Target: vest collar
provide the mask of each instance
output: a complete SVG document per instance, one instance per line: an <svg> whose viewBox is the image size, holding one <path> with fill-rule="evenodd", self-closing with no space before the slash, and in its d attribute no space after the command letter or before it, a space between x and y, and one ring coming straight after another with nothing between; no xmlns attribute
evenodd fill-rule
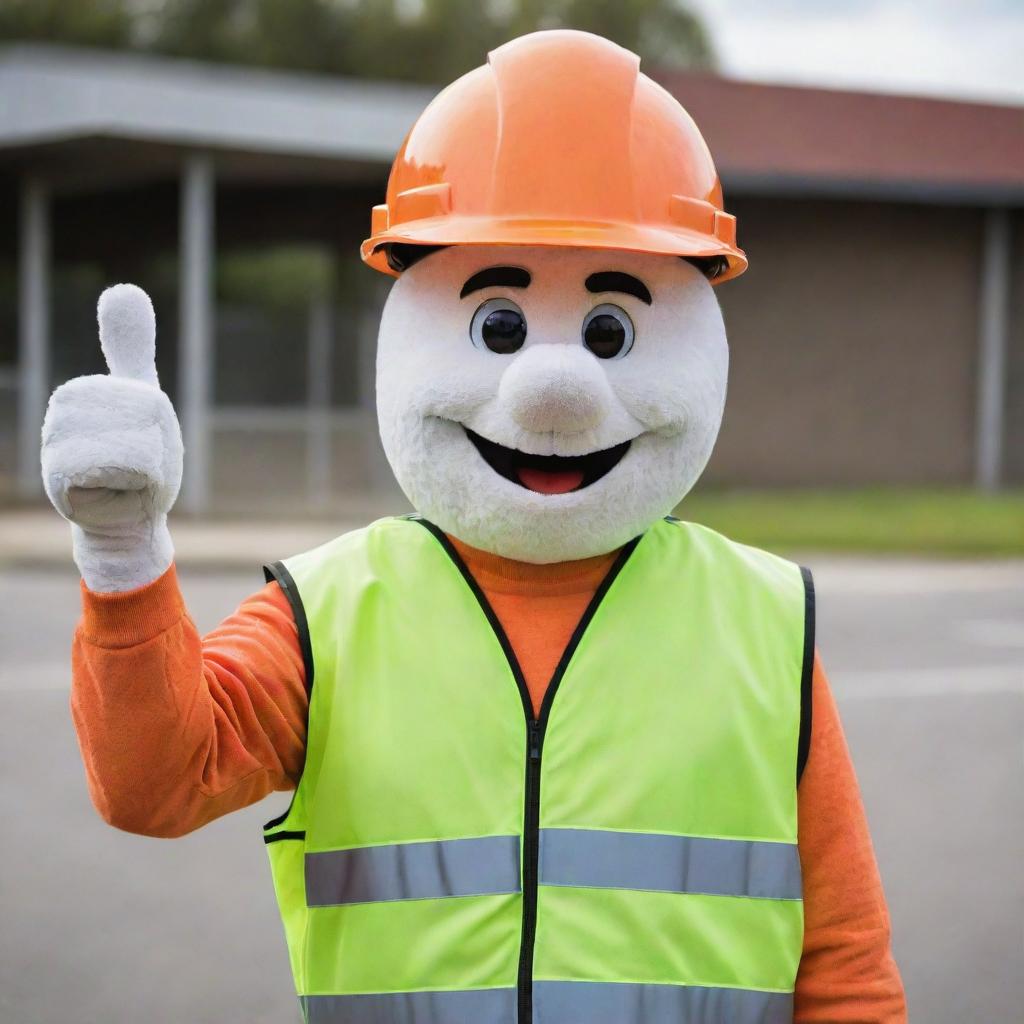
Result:
<svg viewBox="0 0 1024 1024"><path fill-rule="evenodd" d="M585 559L545 564L536 564L517 561L473 547L446 533L447 538L475 578L479 581L485 590L534 596L551 596L574 593L594 593L607 573L622 548Z"/></svg>

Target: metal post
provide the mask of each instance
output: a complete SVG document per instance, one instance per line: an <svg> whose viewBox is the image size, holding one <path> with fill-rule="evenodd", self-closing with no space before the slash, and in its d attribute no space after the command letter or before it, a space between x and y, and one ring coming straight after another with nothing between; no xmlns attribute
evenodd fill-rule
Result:
<svg viewBox="0 0 1024 1024"><path fill-rule="evenodd" d="M50 308L50 241L49 190L37 179L26 179L21 186L18 271L19 366L18 371L18 492L22 497L33 498L41 492L41 481L39 465L40 431L50 388L49 314Z"/></svg>
<svg viewBox="0 0 1024 1024"><path fill-rule="evenodd" d="M331 396L333 331L331 298L329 292L310 297L307 330L307 400L309 413L307 435L307 494L311 507L322 509L328 505L331 492Z"/></svg>
<svg viewBox="0 0 1024 1024"><path fill-rule="evenodd" d="M178 400L185 450L182 496L182 507L192 514L204 511L208 505L211 437L209 411L213 365L214 271L214 177L212 160L207 155L193 154L186 159L182 172L180 205L179 276L180 287L179 388Z"/></svg>
<svg viewBox="0 0 1024 1024"><path fill-rule="evenodd" d="M979 489L994 492L1001 484L1006 386L1006 372L1009 320L1011 239L1010 215L1006 209L991 209L985 213L979 311L979 346L976 419L976 484Z"/></svg>

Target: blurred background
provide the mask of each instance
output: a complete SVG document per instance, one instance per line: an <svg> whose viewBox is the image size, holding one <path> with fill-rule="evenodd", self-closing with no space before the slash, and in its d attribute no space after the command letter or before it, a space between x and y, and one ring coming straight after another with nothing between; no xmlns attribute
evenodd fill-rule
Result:
<svg viewBox="0 0 1024 1024"><path fill-rule="evenodd" d="M259 566L382 513L406 510L377 441L372 381L376 324L389 281L361 266L357 252L402 137L440 86L482 62L489 47L539 27L595 30L632 49L697 120L715 157L751 270L719 291L732 347L730 397L721 438L705 477L679 514L809 562L817 570L822 617L819 638L847 724L893 913L895 942L916 1021L1019 1021L1024 995L1024 345L1024 6L1016 0L732 0L34 0L0 0L0 597L7 612L0 620L0 806L14 847L0 881L0 1019L26 1021L294 1020L286 958L257 829L276 807L258 807L173 844L123 836L101 825L90 809L67 710L68 650L78 602L65 525L44 505L38 471L38 430L51 388L71 376L104 370L95 329L95 299L106 284L129 279L148 290L157 308L159 377L179 411L189 457L174 529L187 599L200 625L210 628L259 582Z"/></svg>

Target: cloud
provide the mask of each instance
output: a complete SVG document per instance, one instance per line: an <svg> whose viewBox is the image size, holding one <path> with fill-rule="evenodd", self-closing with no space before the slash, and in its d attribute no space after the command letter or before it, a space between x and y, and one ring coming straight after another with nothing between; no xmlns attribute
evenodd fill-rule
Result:
<svg viewBox="0 0 1024 1024"><path fill-rule="evenodd" d="M693 0L712 35L724 72L743 78L854 88L1024 102L1024 5L1017 0L978 0L968 5L959 0L781 0L771 3L737 0L725 4L709 0Z"/></svg>

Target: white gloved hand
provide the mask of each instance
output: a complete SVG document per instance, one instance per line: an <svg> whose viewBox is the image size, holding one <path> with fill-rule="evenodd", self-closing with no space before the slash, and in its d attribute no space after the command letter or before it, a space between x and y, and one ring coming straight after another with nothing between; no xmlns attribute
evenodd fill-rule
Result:
<svg viewBox="0 0 1024 1024"><path fill-rule="evenodd" d="M155 315L148 294L132 284L119 284L104 291L98 302L99 339L110 373L72 378L51 395L42 431L41 465L45 490L55 509L72 524L74 559L87 586L93 591L112 592L137 588L159 577L170 566L174 553L166 519L177 495L182 477L183 449L180 430L171 402L160 389L155 364Z"/></svg>

